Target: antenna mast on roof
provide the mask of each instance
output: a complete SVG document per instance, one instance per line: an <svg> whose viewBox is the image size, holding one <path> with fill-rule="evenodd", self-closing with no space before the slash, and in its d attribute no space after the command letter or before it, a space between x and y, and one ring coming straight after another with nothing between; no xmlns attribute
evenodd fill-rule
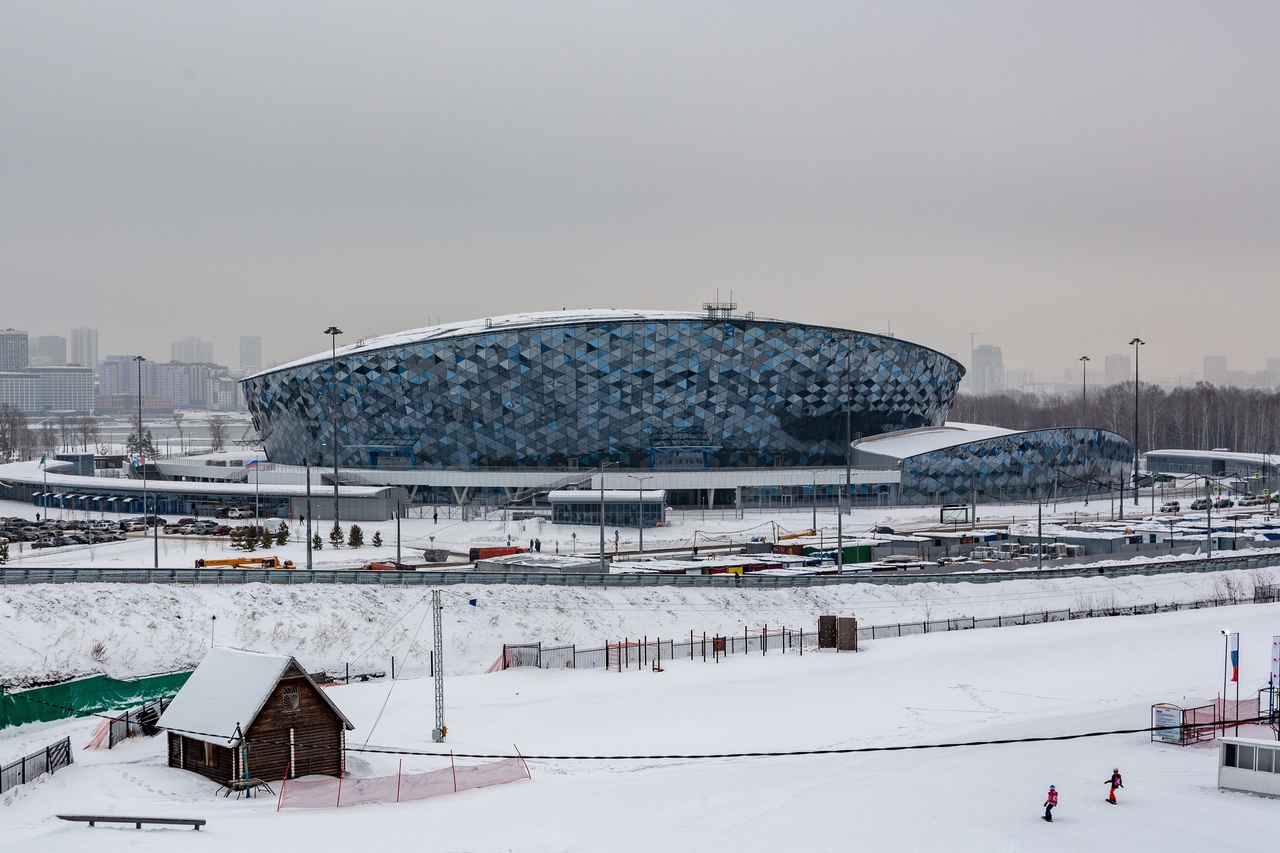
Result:
<svg viewBox="0 0 1280 853"><path fill-rule="evenodd" d="M709 319L716 320L730 319L738 307L737 303L732 300L732 289L730 293L730 301L726 302L721 302L719 296L719 291L717 288L716 295L716 301L703 303L703 310L707 312Z"/></svg>

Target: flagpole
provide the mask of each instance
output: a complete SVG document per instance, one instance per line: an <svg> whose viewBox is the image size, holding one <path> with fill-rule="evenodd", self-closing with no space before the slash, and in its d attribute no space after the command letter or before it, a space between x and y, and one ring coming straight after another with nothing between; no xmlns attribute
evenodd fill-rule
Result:
<svg viewBox="0 0 1280 853"><path fill-rule="evenodd" d="M1223 679L1223 687L1221 695L1222 709L1222 733L1225 737L1226 701L1227 671L1229 663L1229 631L1225 629L1221 632L1224 638L1224 656Z"/></svg>
<svg viewBox="0 0 1280 853"><path fill-rule="evenodd" d="M1239 671L1239 636L1237 633L1235 644L1236 647L1233 674L1236 684L1236 720L1235 735L1239 737L1239 690L1240 686Z"/></svg>

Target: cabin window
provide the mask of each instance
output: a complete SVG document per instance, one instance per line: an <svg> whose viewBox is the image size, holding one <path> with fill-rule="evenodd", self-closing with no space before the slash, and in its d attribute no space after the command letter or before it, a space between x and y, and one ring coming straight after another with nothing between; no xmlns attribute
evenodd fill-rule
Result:
<svg viewBox="0 0 1280 853"><path fill-rule="evenodd" d="M298 688L295 684L294 686L284 686L282 692L282 707L284 711L297 711L300 707L300 697Z"/></svg>

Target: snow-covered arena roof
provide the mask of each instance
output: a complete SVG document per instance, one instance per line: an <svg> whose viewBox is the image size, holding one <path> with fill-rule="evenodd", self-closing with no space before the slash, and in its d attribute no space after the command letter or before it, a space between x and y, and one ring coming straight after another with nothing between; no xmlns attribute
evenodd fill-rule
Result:
<svg viewBox="0 0 1280 853"><path fill-rule="evenodd" d="M396 332L363 339L336 348L336 357L344 357L385 348L493 332L544 327L625 322L707 320L707 311L677 311L618 309L565 309L558 311L527 312L461 321ZM326 360L334 356L332 349L261 371L258 375L272 373ZM822 326L772 318L734 315L716 318L723 320L753 320L759 322ZM884 337L874 333L858 332L871 337ZM913 346L929 349L918 344L902 341Z"/></svg>
<svg viewBox="0 0 1280 853"><path fill-rule="evenodd" d="M942 426L921 428L890 433L863 439L854 444L858 451L894 458L902 459L959 445L1013 434L1018 431L993 426L953 422L948 422Z"/></svg>

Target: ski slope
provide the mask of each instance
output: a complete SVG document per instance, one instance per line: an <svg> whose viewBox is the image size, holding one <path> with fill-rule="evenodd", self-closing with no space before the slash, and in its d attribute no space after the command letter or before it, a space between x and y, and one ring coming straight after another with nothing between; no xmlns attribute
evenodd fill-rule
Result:
<svg viewBox="0 0 1280 853"><path fill-rule="evenodd" d="M1144 734L1054 742L844 755L800 755L780 758L571 761L530 759L533 780L419 802L276 814L274 800L215 800L210 782L164 766L163 739L132 741L112 751L79 751L95 722L80 720L0 732L2 755L72 733L77 765L9 794L0 806L0 849L78 851L299 849L458 850L1019 850L1263 848L1272 843L1279 802L1216 790L1214 750L1152 744ZM1242 632L1242 696L1266 682L1271 636L1280 625L1280 605L1244 605L1210 610L919 636L873 642L860 654L734 656L719 664L675 660L661 673L521 670L446 678L448 747L458 752L508 752L517 743L526 755L635 755L884 746L1037 736L1146 726L1153 702L1210 699L1221 689L1223 627ZM357 725L348 742L431 752L431 684L427 678L333 687L330 694ZM210 820L203 831L77 826L55 820L57 812L194 816ZM359 776L448 766L444 757L351 754L349 770ZM1114 765L1126 776L1118 807L1105 804L1105 780ZM1039 819L1048 784L1062 793L1052 826Z"/></svg>

